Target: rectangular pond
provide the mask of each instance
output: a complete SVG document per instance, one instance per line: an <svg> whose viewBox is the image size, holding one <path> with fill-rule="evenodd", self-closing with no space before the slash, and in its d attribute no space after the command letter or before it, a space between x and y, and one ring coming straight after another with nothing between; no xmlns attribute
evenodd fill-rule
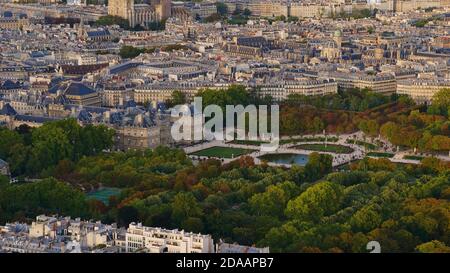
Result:
<svg viewBox="0 0 450 273"><path fill-rule="evenodd" d="M303 166L308 162L308 156L303 154L284 153L281 153L277 154L266 154L259 157L257 157L261 160L264 160L272 163L283 164L295 164Z"/></svg>
<svg viewBox="0 0 450 273"><path fill-rule="evenodd" d="M121 191L119 188L108 187L104 187L97 190L93 191L92 191L86 194L87 198L90 199L96 199L103 202L103 203L108 204L109 202L109 197L112 196L117 196L119 195Z"/></svg>

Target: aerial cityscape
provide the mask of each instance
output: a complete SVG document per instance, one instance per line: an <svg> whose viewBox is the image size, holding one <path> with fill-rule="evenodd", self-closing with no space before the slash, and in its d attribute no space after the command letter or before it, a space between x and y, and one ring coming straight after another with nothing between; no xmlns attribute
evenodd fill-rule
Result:
<svg viewBox="0 0 450 273"><path fill-rule="evenodd" d="M450 253L450 0L30 0L0 0L0 253L247 253L268 255L275 253Z"/></svg>

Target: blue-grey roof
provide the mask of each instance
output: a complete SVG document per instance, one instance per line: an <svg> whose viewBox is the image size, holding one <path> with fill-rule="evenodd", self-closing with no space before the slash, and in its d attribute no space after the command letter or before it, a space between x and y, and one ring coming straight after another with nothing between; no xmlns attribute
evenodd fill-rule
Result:
<svg viewBox="0 0 450 273"><path fill-rule="evenodd" d="M101 114L110 110L109 108L96 106L83 106L83 109L89 112L90 113L94 113ZM65 106L64 104L64 109L67 110L71 110L73 107L78 108L79 106L80 105L72 104L66 104Z"/></svg>
<svg viewBox="0 0 450 273"><path fill-rule="evenodd" d="M47 117L38 116L24 115L18 115L14 118L16 118L16 120L23 121L39 123L43 123L57 120L58 119Z"/></svg>
<svg viewBox="0 0 450 273"><path fill-rule="evenodd" d="M64 94L62 95L58 95L60 96L56 97L54 103L63 105L70 104L71 102Z"/></svg>
<svg viewBox="0 0 450 273"><path fill-rule="evenodd" d="M7 80L1 84L0 88L6 90L14 89L18 89L22 87L21 86L20 83L11 81L12 80Z"/></svg>
<svg viewBox="0 0 450 273"><path fill-rule="evenodd" d="M106 36L110 35L110 34L109 30L105 29L107 30L103 30L89 31L87 33L88 37L95 37Z"/></svg>
<svg viewBox="0 0 450 273"><path fill-rule="evenodd" d="M92 116L89 112L84 109L82 110L81 110L77 118L79 120L83 122L87 122L91 121L92 117Z"/></svg>
<svg viewBox="0 0 450 273"><path fill-rule="evenodd" d="M133 100L128 100L125 104L125 108L133 108L137 106L136 102Z"/></svg>
<svg viewBox="0 0 450 273"><path fill-rule="evenodd" d="M97 92L91 88L87 86L82 83L77 82L73 82L71 83L70 83L65 92L65 95L82 96L90 94Z"/></svg>
<svg viewBox="0 0 450 273"><path fill-rule="evenodd" d="M5 115L12 116L17 114L17 113L13 107L8 103L3 106L3 107L0 111L0 115Z"/></svg>
<svg viewBox="0 0 450 273"><path fill-rule="evenodd" d="M30 54L31 57L34 58L44 57L46 55L41 51L32 51Z"/></svg>
<svg viewBox="0 0 450 273"><path fill-rule="evenodd" d="M127 70L138 66L143 64L140 62L124 62L126 63L119 64L114 66L109 69L110 73L110 74L114 74L122 72Z"/></svg>
<svg viewBox="0 0 450 273"><path fill-rule="evenodd" d="M8 163L5 161L1 159L0 160L0 167L2 168L8 166Z"/></svg>
<svg viewBox="0 0 450 273"><path fill-rule="evenodd" d="M59 85L55 85L51 87L48 89L48 92L52 94L56 94L58 90L60 87Z"/></svg>

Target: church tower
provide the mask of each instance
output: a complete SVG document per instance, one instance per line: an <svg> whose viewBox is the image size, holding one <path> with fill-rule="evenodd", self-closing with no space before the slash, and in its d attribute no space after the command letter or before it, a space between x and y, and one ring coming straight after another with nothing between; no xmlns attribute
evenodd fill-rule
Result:
<svg viewBox="0 0 450 273"><path fill-rule="evenodd" d="M108 3L108 15L117 16L121 17L125 19L130 19L128 16L134 8L134 0L109 0Z"/></svg>
<svg viewBox="0 0 450 273"><path fill-rule="evenodd" d="M82 15L80 18L80 22L78 28L78 32L77 34L79 39L84 39L85 37L86 32L84 26L84 18Z"/></svg>
<svg viewBox="0 0 450 273"><path fill-rule="evenodd" d="M171 11L172 5L171 0L151 0L151 4L155 9L157 13L160 20L163 20L168 18L171 17Z"/></svg>

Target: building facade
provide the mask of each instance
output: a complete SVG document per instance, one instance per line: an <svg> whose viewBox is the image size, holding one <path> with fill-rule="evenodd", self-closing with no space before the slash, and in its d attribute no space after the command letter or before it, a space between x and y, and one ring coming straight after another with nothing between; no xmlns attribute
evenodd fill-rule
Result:
<svg viewBox="0 0 450 273"><path fill-rule="evenodd" d="M397 85L397 94L409 95L412 99L418 103L422 103L431 104L433 95L442 89L446 88L450 88L450 81L443 79L417 79L413 80L407 80L399 81Z"/></svg>
<svg viewBox="0 0 450 273"><path fill-rule="evenodd" d="M131 27L135 27L137 25L144 27L148 27L149 23L169 18L171 15L171 0L154 0L149 2L151 3L136 4L134 0L110 0L108 3L108 14L113 16L117 16L128 20Z"/></svg>
<svg viewBox="0 0 450 273"><path fill-rule="evenodd" d="M212 237L208 235L197 234L189 232L174 230L169 230L158 228L145 227L140 224L131 223L127 229L126 240L126 252L134 252L138 251L154 253L214 253L214 246Z"/></svg>

